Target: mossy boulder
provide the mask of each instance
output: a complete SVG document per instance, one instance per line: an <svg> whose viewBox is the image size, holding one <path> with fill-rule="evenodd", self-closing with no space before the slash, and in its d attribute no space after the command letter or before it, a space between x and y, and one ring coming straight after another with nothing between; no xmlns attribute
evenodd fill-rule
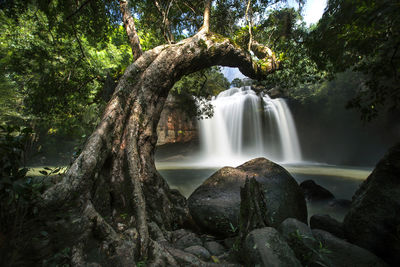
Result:
<svg viewBox="0 0 400 267"><path fill-rule="evenodd" d="M210 177L199 187L193 192L188 201L190 212L195 222L205 231L221 236L231 236L237 234L240 209L240 188L244 186L246 178L255 178L258 183L262 184L265 198L267 205L267 216L272 227L278 227L283 220L290 217L295 218L306 223L307 219L307 210L304 196L297 183L294 179L284 168L277 164L264 158L256 158L245 163L236 168L229 167L225 167L219 170Z"/></svg>

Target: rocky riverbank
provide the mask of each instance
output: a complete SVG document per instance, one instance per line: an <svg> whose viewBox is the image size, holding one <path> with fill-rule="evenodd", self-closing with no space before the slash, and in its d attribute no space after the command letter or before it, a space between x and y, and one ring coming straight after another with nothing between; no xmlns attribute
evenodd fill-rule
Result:
<svg viewBox="0 0 400 267"><path fill-rule="evenodd" d="M188 204L192 219L189 230L178 230L172 233L170 239L171 253L180 260L180 264L187 266L331 266L396 266L399 262L399 244L400 179L400 144L388 152L354 196L352 202L343 204L349 211L343 223L335 220L327 215L313 215L308 226L307 221L307 213L305 201L326 201L331 204L340 202L330 192L314 183L308 181L299 186L290 174L282 167L264 158L254 159L236 168L225 167L217 171L192 193L188 200Z"/></svg>

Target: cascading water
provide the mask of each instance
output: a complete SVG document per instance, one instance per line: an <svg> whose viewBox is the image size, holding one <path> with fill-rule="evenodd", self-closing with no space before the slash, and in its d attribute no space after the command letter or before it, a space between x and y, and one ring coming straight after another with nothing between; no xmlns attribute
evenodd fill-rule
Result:
<svg viewBox="0 0 400 267"><path fill-rule="evenodd" d="M248 159L261 156L264 156L272 160L280 162L297 162L301 161L301 153L296 130L292 116L284 99L272 99L267 95L258 96L250 87L244 87L240 88L232 88L222 92L211 100L211 103L214 107L214 116L210 119L199 120L200 138L203 158L209 163L218 164L229 164L240 163Z"/></svg>

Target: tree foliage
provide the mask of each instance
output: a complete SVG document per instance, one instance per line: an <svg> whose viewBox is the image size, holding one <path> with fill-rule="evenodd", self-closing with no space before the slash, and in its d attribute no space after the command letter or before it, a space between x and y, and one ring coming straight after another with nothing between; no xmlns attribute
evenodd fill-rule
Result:
<svg viewBox="0 0 400 267"><path fill-rule="evenodd" d="M57 23L53 20L61 20L63 17L52 17L34 5L29 5L26 10L14 17L3 10L0 13L1 26L3 30L0 35L1 43L0 49L3 80L1 82L1 88L6 93L3 97L19 105L19 114L25 119L33 119L40 118L41 122L47 123L47 128L70 130L69 134L74 133L81 134L82 130L76 128L87 127L92 128L103 102L101 96L104 89L104 83L108 76L116 78L120 76L125 68L131 62L131 57L123 28L119 26L109 30L108 35L102 37L100 42L94 42L94 33L76 31L72 33L63 31L59 29L61 22Z"/></svg>
<svg viewBox="0 0 400 267"><path fill-rule="evenodd" d="M177 100L175 108L180 109L191 117L203 118L213 116L213 111L212 106L208 104L206 100L229 88L230 82L223 76L218 67L213 67L202 70L183 77L182 79L175 84L171 91L171 93L175 98Z"/></svg>
<svg viewBox="0 0 400 267"><path fill-rule="evenodd" d="M297 10L293 8L285 8L277 10L271 10L268 17L261 21L258 26L253 27L254 38L268 45L276 55L280 62L281 68L280 70L267 76L264 80L256 82L268 89L277 88L287 96L297 99L303 99L306 97L312 97L313 93L311 89L313 85L323 81L326 75L325 72L320 70L314 61L309 55L306 44L306 40L309 33L309 29L306 25L301 15L301 10ZM243 35L245 39L247 35Z"/></svg>
<svg viewBox="0 0 400 267"><path fill-rule="evenodd" d="M384 0L380 1L366 0L330 0L323 16L315 29L311 32L309 42L309 49L313 58L317 62L319 67L333 74L351 69L364 75L363 82L359 84L358 94L349 102L348 107L360 109L364 119L370 119L375 116L386 107L394 108L398 106L400 98L399 76L400 68L400 56L399 52L400 40L400 34L398 27L400 20L400 2L396 0Z"/></svg>

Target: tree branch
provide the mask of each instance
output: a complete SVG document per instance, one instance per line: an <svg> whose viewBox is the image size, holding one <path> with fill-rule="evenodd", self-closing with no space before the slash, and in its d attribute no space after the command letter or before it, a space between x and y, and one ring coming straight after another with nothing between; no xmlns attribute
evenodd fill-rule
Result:
<svg viewBox="0 0 400 267"><path fill-rule="evenodd" d="M80 12L83 8L84 7L92 0L88 0L86 1L74 12L66 18L67 22L69 20L74 16Z"/></svg>
<svg viewBox="0 0 400 267"><path fill-rule="evenodd" d="M210 24L211 6L211 0L205 0L205 4L203 20L203 25L202 30L206 31L204 32L209 32Z"/></svg>
<svg viewBox="0 0 400 267"><path fill-rule="evenodd" d="M166 12L161 6L158 0L154 0L154 2L158 10L161 14L163 18L163 22L164 26L163 29L163 33L164 37L169 44L174 43L174 37L171 31L171 28L170 23L168 18L168 14L171 6L173 2L173 0L172 0L168 3L168 7Z"/></svg>
<svg viewBox="0 0 400 267"><path fill-rule="evenodd" d="M119 0L120 8L121 12L123 16L123 21L125 29L127 33L129 42L132 50L133 58L134 56L134 61L138 59L143 53L140 43L140 39L137 33L135 26L134 19L129 9L128 4L126 0Z"/></svg>
<svg viewBox="0 0 400 267"><path fill-rule="evenodd" d="M251 0L248 0L247 6L246 9L245 17L248 24L249 30L249 41L248 48L249 52L251 50L252 40L252 20L249 13L251 13Z"/></svg>

